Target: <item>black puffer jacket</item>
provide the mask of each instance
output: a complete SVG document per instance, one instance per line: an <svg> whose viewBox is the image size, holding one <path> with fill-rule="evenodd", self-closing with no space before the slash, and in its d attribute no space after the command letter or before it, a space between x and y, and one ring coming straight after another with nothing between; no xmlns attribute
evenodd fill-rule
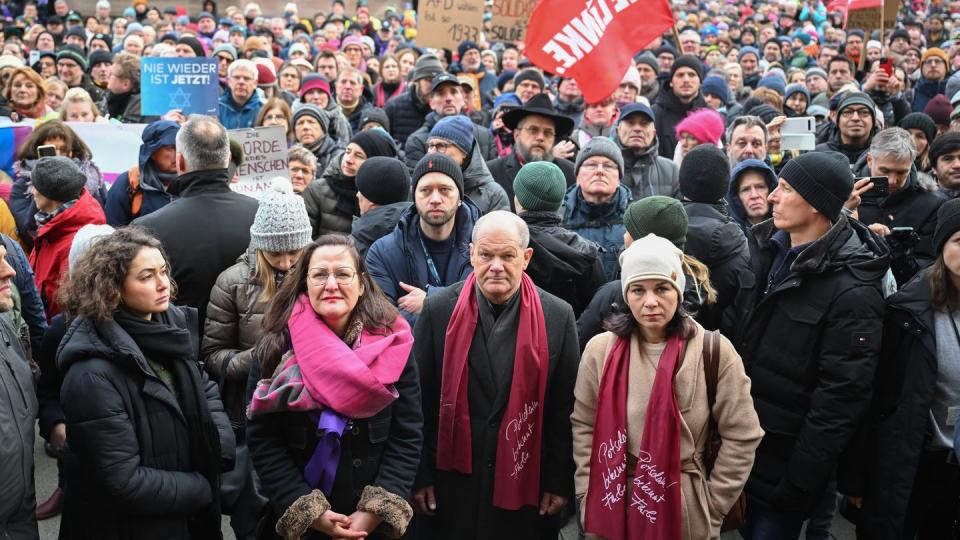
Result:
<svg viewBox="0 0 960 540"><path fill-rule="evenodd" d="M675 148L678 142L675 131L676 125L686 117L693 110L708 107L701 95L697 95L695 99L687 104L682 103L669 87L662 87L660 92L652 106L655 117L655 123L656 133L659 140L659 155L669 160L673 159Z"/></svg>
<svg viewBox="0 0 960 540"><path fill-rule="evenodd" d="M722 312L734 302L739 286L739 274L750 272L750 254L747 240L740 226L730 215L724 200L716 205L697 203L686 201L684 205L689 221L684 252L702 262L709 268L711 284L717 292L717 303L703 307L696 320L709 330L718 329L720 325Z"/></svg>
<svg viewBox="0 0 960 540"><path fill-rule="evenodd" d="M388 101L385 106L384 110L390 123L390 132L394 139L398 141L402 149L408 137L422 126L427 115L432 111L428 103L421 102L416 93L416 83L408 85L406 91Z"/></svg>
<svg viewBox="0 0 960 540"><path fill-rule="evenodd" d="M827 233L802 251L790 268L791 274L764 295L775 252L770 239L777 232L771 219L754 227L750 239L752 272L742 276L740 294L724 325L725 334L731 336L752 381L751 394L765 434L756 454L756 460L745 490L753 503L800 517L809 516L837 466L839 456L855 434L870 403L873 378L879 355L884 306L881 281L888 268L888 249L865 226L842 215Z"/></svg>
<svg viewBox="0 0 960 540"><path fill-rule="evenodd" d="M536 211L525 211L519 216L527 223L530 235L530 246L534 252L526 271L536 285L570 304L575 316L579 316L590 302L598 288L605 283L605 276L599 255L599 246L560 226L560 216L556 212Z"/></svg>
<svg viewBox="0 0 960 540"><path fill-rule="evenodd" d="M194 469L190 459L188 427L177 397L155 373L133 338L114 320L99 322L80 317L71 324L62 342L57 365L64 374L62 398L71 457L66 466L68 483L60 534L61 539L191 539L192 524L200 520L210 520L214 512L219 522L218 487ZM186 371L197 378L194 383L204 390L208 409L219 435L223 470L230 470L234 457L234 436L215 385L196 364L188 366ZM195 363L199 346L196 310L172 306L168 312L172 324L191 331Z"/></svg>
<svg viewBox="0 0 960 540"><path fill-rule="evenodd" d="M361 257L365 257L366 253L375 241L393 231L405 211L411 206L411 202L401 202L377 207L354 219L350 234L354 240Z"/></svg>
<svg viewBox="0 0 960 540"><path fill-rule="evenodd" d="M892 229L896 227L912 227L919 237L919 241L911 251L893 236L887 238L891 251L891 265L898 284L904 285L919 271L932 263L936 255L933 242L938 210L943 201L941 197L922 188L918 180L915 168L911 166L911 170L906 183L901 189L883 199L879 199L864 197L859 208L859 220L866 225L880 223ZM857 177L871 176L866 151L855 166L854 173Z"/></svg>

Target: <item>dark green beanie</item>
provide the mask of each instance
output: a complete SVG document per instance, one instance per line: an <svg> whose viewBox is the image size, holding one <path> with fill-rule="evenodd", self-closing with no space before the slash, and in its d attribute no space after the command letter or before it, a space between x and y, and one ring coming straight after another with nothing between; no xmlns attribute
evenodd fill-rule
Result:
<svg viewBox="0 0 960 540"><path fill-rule="evenodd" d="M566 182L564 174L558 166L553 163L544 161L526 163L520 170L514 180L513 185L514 192L517 200L526 211L557 211L562 204L566 189Z"/></svg>
<svg viewBox="0 0 960 540"><path fill-rule="evenodd" d="M685 210L681 202L671 197L663 196L650 196L632 203L628 206L623 219L624 226L632 238L636 240L651 234L667 239L677 247L682 250L685 244L688 225L688 218Z"/></svg>

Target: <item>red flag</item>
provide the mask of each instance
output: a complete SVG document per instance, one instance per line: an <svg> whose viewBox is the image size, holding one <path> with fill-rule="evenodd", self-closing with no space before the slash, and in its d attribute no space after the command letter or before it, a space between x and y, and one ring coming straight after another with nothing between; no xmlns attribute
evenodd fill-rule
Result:
<svg viewBox="0 0 960 540"><path fill-rule="evenodd" d="M883 7L883 0L833 0L827 4L827 11L836 11L838 10L845 13L849 11L872 8Z"/></svg>
<svg viewBox="0 0 960 540"><path fill-rule="evenodd" d="M525 39L525 55L536 65L548 72L576 79L587 103L595 103L608 97L617 89L634 53L641 49L673 25L674 21L668 0L540 0L530 16Z"/></svg>

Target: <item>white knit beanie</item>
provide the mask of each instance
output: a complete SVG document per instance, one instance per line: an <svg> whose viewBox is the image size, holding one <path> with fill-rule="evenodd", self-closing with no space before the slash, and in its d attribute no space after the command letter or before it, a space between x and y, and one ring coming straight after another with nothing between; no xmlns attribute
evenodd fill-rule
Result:
<svg viewBox="0 0 960 540"><path fill-rule="evenodd" d="M251 247L268 252L287 252L302 249L311 242L312 229L303 198L293 193L289 180L278 176L272 180L271 189L261 196L254 222L250 229Z"/></svg>
<svg viewBox="0 0 960 540"><path fill-rule="evenodd" d="M71 271L79 259L94 243L102 237L110 234L114 232L114 228L108 225L103 225L87 224L80 228L74 235L68 255L68 267Z"/></svg>
<svg viewBox="0 0 960 540"><path fill-rule="evenodd" d="M634 282L647 279L665 280L674 286L681 298L686 285L682 265L683 253L670 241L652 234L635 241L626 249L620 255L622 293L626 301L628 287Z"/></svg>

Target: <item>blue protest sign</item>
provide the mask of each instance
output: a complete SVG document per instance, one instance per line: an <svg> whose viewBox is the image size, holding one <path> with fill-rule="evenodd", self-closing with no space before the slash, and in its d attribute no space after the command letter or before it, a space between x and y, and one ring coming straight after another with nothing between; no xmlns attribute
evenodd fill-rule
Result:
<svg viewBox="0 0 960 540"><path fill-rule="evenodd" d="M180 109L185 115L194 114L217 115L218 109L219 87L217 61L212 58L142 58L141 63L141 110L143 115L162 115L173 109Z"/></svg>

